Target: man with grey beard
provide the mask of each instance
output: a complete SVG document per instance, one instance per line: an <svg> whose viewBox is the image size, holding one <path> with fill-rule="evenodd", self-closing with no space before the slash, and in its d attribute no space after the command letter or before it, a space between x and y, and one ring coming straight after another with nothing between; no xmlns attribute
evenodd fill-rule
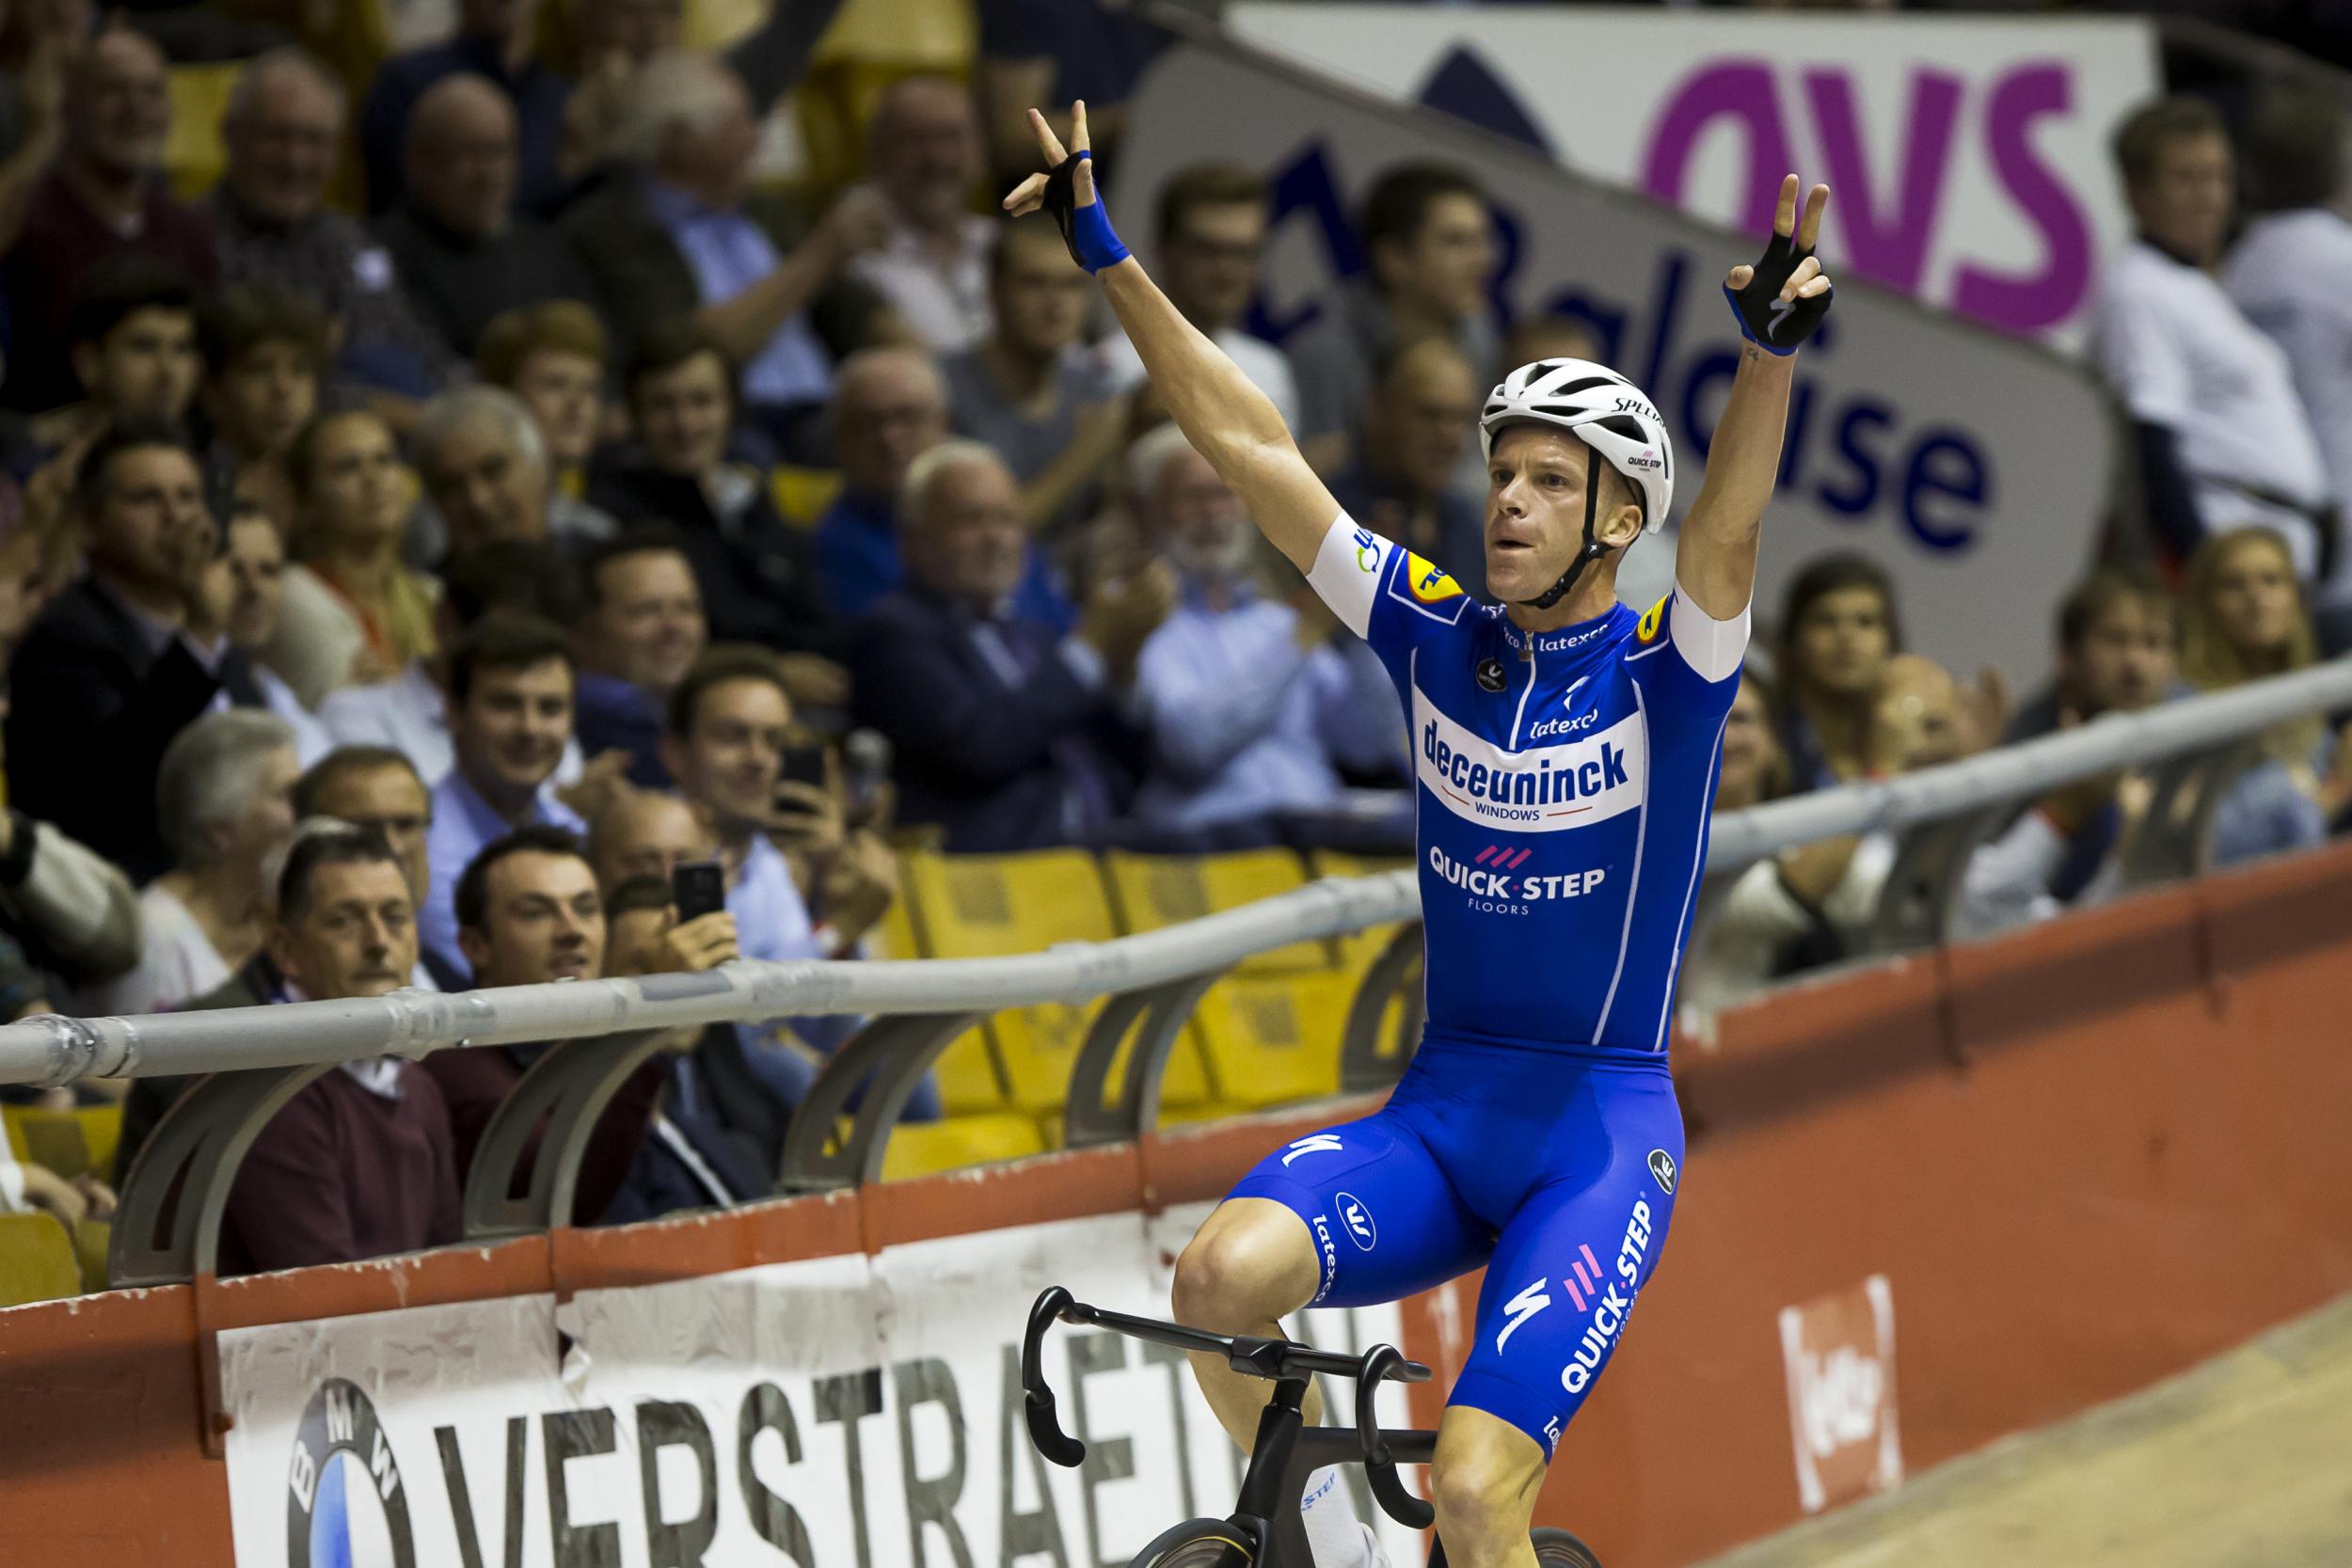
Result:
<svg viewBox="0 0 2352 1568"><path fill-rule="evenodd" d="M1171 422L1149 432L1132 446L1126 462L1131 506L1144 543L1173 566L1182 582L1182 599L1143 645L1134 683L1134 711L1150 733L1150 763L1134 809L1138 824L1156 835L1199 833L1221 846L1271 840L1282 816L1330 810L1340 800L1343 770L1358 774L1393 771L1403 732L1398 698L1375 661L1358 661L1335 639L1339 625L1284 564L1266 561L1257 531L1237 499ZM1279 597L1264 586L1268 566L1302 591Z"/></svg>

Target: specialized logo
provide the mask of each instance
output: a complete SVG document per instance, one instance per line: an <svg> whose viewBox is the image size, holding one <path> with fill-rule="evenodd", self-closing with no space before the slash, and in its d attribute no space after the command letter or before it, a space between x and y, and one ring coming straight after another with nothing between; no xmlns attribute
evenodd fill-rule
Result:
<svg viewBox="0 0 2352 1568"><path fill-rule="evenodd" d="M1337 1259L1336 1247L1325 1218L1319 1213L1314 1217L1313 1224L1322 1269L1322 1282L1314 1299L1318 1304L1327 1296L1335 1281Z"/></svg>
<svg viewBox="0 0 2352 1568"><path fill-rule="evenodd" d="M1661 1148L1650 1150L1647 1160L1648 1167L1662 1193L1670 1197L1674 1195L1677 1175L1676 1162L1668 1152Z"/></svg>
<svg viewBox="0 0 2352 1568"><path fill-rule="evenodd" d="M1636 641L1645 645L1655 641L1662 626L1667 599L1661 596L1642 617L1636 627Z"/></svg>
<svg viewBox="0 0 2352 1568"><path fill-rule="evenodd" d="M1645 1200L1636 1199L1614 1266L1615 1278L1604 1278L1588 1247L1581 1245L1576 1269L1579 1278L1591 1278L1596 1289L1581 1298L1574 1282L1567 1280L1572 1300L1581 1311L1590 1301L1591 1317L1570 1363L1563 1370L1562 1384L1566 1392L1577 1395L1585 1389L1619 1337L1638 1292L1641 1273L1652 1234L1651 1214Z"/></svg>
<svg viewBox="0 0 2352 1568"><path fill-rule="evenodd" d="M1653 407L1638 397L1620 396L1615 399L1615 413L1632 413L1656 422L1661 422Z"/></svg>
<svg viewBox="0 0 2352 1568"><path fill-rule="evenodd" d="M1433 844L1428 856L1429 868L1446 882L1460 888L1474 899L1502 899L1520 905L1583 895L1603 883L1608 876L1605 866L1569 873L1512 875L1534 852L1531 849L1513 850L1502 846L1490 846L1471 863L1457 862ZM1527 912L1519 908L1492 908L1481 912Z"/></svg>
<svg viewBox="0 0 2352 1568"><path fill-rule="evenodd" d="M1376 1227L1370 1212L1360 1199L1343 1191L1334 1194L1334 1210L1345 1227L1350 1238L1360 1250L1370 1252L1375 1247L1377 1240Z"/></svg>
<svg viewBox="0 0 2352 1568"><path fill-rule="evenodd" d="M1596 823L1639 806L1646 780L1646 738L1638 714L1629 714L1613 724L1571 741L1507 750L1474 734L1438 710L1416 686L1412 693L1414 727L1419 738L1418 772L1422 783L1454 816L1490 828L1503 827L1521 832L1551 832Z"/></svg>
<svg viewBox="0 0 2352 1568"><path fill-rule="evenodd" d="M405 1490L386 1433L364 1390L345 1378L328 1378L319 1385L298 1426L288 1472L287 1568L327 1568L360 1563L394 1568L413 1568L417 1561Z"/></svg>
<svg viewBox="0 0 2352 1568"><path fill-rule="evenodd" d="M1404 569L1406 585L1415 600L1424 604L1435 604L1462 597L1465 591L1447 572L1415 553L1407 551Z"/></svg>
<svg viewBox="0 0 2352 1568"><path fill-rule="evenodd" d="M1286 1168L1296 1160L1310 1154L1343 1151L1342 1138L1332 1133L1316 1133L1298 1139L1288 1145L1281 1163Z"/></svg>
<svg viewBox="0 0 2352 1568"><path fill-rule="evenodd" d="M1771 319L1767 331L1768 338L1776 338L1781 327L1796 308L1795 300L1776 300L1770 305Z"/></svg>
<svg viewBox="0 0 2352 1568"><path fill-rule="evenodd" d="M1489 657L1479 660L1475 668L1474 676L1476 683L1482 690L1491 693L1501 693L1506 689L1507 679L1504 668L1500 660Z"/></svg>
<svg viewBox="0 0 2352 1568"><path fill-rule="evenodd" d="M1508 1339L1518 1327L1550 1305L1550 1298L1547 1290L1548 1280L1539 1277L1522 1289L1504 1305L1508 1320L1498 1334L1496 1348L1499 1354L1504 1350Z"/></svg>

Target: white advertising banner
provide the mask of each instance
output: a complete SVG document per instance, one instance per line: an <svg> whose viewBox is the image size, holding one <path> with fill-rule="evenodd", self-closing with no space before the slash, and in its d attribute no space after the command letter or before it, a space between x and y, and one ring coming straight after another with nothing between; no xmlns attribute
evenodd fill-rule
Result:
<svg viewBox="0 0 2352 1568"><path fill-rule="evenodd" d="M1171 1255L1206 1212L1206 1205L1148 1220L1135 1213L993 1231L886 1250L632 1289L583 1292L563 1308L543 1295L231 1331L220 1337L232 1522L239 1568L682 1568L702 1563L864 1568L1111 1568L1180 1519L1231 1512L1241 1458L1209 1414L1180 1354L1104 1332L1056 1327L1045 1347L1063 1426L1089 1445L1082 1468L1049 1465L1029 1445L1018 1379L1018 1348L1029 1304L1050 1283L1099 1306L1166 1316ZM1299 1326L1317 1344L1352 1351L1401 1338L1394 1306L1302 1314ZM1392 1561L1418 1560L1418 1537L1378 1517ZM1402 1390L1384 1390L1384 1418L1404 1423Z"/></svg>
<svg viewBox="0 0 2352 1568"><path fill-rule="evenodd" d="M1963 673L1996 664L2022 689L2048 671L2054 605L2088 565L2106 499L2113 436L2103 395L2081 367L2040 345L1985 330L1866 283L1841 278L1836 310L1798 361L1778 492L1767 518L1757 605L1769 625L1787 581L1808 561L1833 549L1863 552L1893 575L1912 645ZM1168 177L1197 161L1237 161L1266 172L1276 193L1262 318L1277 339L1310 323L1362 269L1348 218L1368 184L1392 164L1446 158L1476 168L1494 206L1504 260L1495 296L1507 316L1564 309L1593 325L1602 358L1649 392L1677 442L1678 507L1700 493L1710 432L1739 362L1740 338L1719 287L1725 271L1758 255L1767 228L1735 235L1640 198L1603 189L1438 115L1406 114L1235 47L1183 43L1160 55L1130 104L1110 207L1148 266L1153 198ZM1620 595L1644 609L1670 586L1672 538L1637 542L1620 572Z"/></svg>
<svg viewBox="0 0 2352 1568"><path fill-rule="evenodd" d="M1393 98L1426 104L1516 136L1568 166L1716 222L1754 231L1768 221L1781 175L1793 169L1836 190L1820 249L1834 266L2012 332L2078 341L2101 268L2130 235L2107 146L2121 117L2161 90L2153 26L2147 19L1848 15L1580 7L1447 7L1259 3L1229 8L1228 26L1285 58L1334 71Z"/></svg>

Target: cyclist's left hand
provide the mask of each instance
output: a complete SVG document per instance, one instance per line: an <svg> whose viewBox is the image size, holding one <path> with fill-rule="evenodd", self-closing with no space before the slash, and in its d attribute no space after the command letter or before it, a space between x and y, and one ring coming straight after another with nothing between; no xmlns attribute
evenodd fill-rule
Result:
<svg viewBox="0 0 2352 1568"><path fill-rule="evenodd" d="M1816 184L1806 196L1801 219L1797 210L1800 178L1792 173L1784 178L1775 213L1774 234L1757 264L1737 266L1727 275L1724 287L1745 336L1772 354L1788 354L1817 328L1830 307L1834 285L1814 252L1830 194L1828 186Z"/></svg>

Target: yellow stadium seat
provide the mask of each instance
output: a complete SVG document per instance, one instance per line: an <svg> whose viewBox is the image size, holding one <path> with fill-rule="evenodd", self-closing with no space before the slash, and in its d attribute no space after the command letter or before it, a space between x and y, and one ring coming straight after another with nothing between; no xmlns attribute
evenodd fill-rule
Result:
<svg viewBox="0 0 2352 1568"><path fill-rule="evenodd" d="M1338 1093L1341 1037L1358 977L1333 968L1319 972L1279 975L1235 975L1212 988L1196 1011L1196 1030L1212 1071L1229 1102L1253 1108L1327 1097Z"/></svg>
<svg viewBox="0 0 2352 1568"><path fill-rule="evenodd" d="M942 1171L1011 1160L1042 1152L1046 1147L1033 1117L1007 1113L952 1117L931 1123L903 1123L893 1129L884 1151L882 1180L900 1180Z"/></svg>
<svg viewBox="0 0 2352 1568"><path fill-rule="evenodd" d="M914 897L915 917L927 957L982 958L1039 952L1062 942L1104 941L1115 933L1103 879L1090 856L1079 850L1052 850L1007 856L953 856L916 851L902 859L903 882ZM1066 1101L1070 1073L1099 1003L1076 1006L1049 1002L995 1014L988 1025L1014 1107L1030 1112L1057 1110ZM1196 1045L1186 1037L1173 1053L1161 1088L1165 1103L1200 1104L1216 1099Z"/></svg>
<svg viewBox="0 0 2352 1568"><path fill-rule="evenodd" d="M1206 855L1156 856L1110 851L1104 858L1123 932L1132 934L1194 919L1295 890L1308 881L1305 865L1292 850L1270 848ZM1244 974L1301 973L1329 968L1335 957L1328 944L1309 940L1251 956L1235 972Z"/></svg>
<svg viewBox="0 0 2352 1568"><path fill-rule="evenodd" d="M103 1178L110 1172L120 1132L123 1108L117 1102L62 1111L53 1111L19 1105L0 1105L0 1121L6 1125L8 1148L17 1159L41 1164L67 1178L95 1171Z"/></svg>
<svg viewBox="0 0 2352 1568"><path fill-rule="evenodd" d="M999 1110L1007 1103L1002 1073L995 1063L992 1047L983 1031L976 1028L951 1042L933 1065L932 1075L946 1113L951 1116ZM902 884L902 893L866 941L872 956L879 958L906 959L932 957L920 942L914 910L918 891L911 880Z"/></svg>
<svg viewBox="0 0 2352 1568"><path fill-rule="evenodd" d="M55 1216L40 1212L0 1214L0 1307L74 1296L82 1291L82 1271L72 1238Z"/></svg>
<svg viewBox="0 0 2352 1568"><path fill-rule="evenodd" d="M107 1290L107 1272L111 1237L110 1222L86 1219L76 1224L73 1232L73 1244L80 1274L82 1291L94 1293Z"/></svg>
<svg viewBox="0 0 2352 1568"><path fill-rule="evenodd" d="M212 188L224 167L226 154L219 129L241 62L208 64L173 66L167 71L171 117L163 155L164 167L175 196L191 200Z"/></svg>
<svg viewBox="0 0 2352 1568"><path fill-rule="evenodd" d="M786 522L799 528L812 528L838 493L843 482L840 472L781 464L769 470L772 500Z"/></svg>

